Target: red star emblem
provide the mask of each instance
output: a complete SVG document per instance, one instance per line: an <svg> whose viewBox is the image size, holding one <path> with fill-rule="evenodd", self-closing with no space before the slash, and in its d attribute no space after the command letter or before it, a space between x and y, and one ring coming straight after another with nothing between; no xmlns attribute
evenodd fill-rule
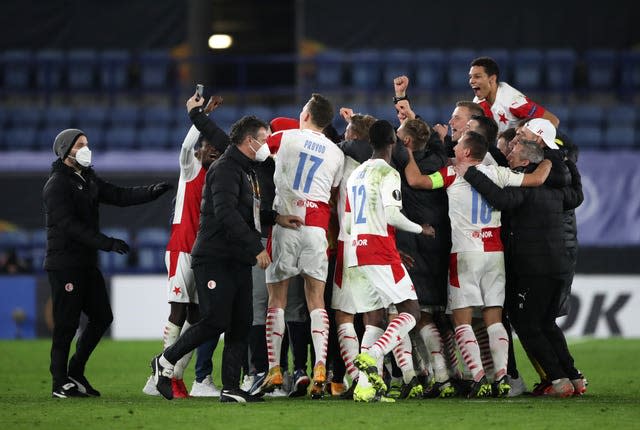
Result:
<svg viewBox="0 0 640 430"><path fill-rule="evenodd" d="M505 114L503 113L499 113L499 122L506 124L508 123L508 121Z"/></svg>
<svg viewBox="0 0 640 430"><path fill-rule="evenodd" d="M179 287L174 287L173 291L175 295L179 295L181 292L181 288Z"/></svg>
<svg viewBox="0 0 640 430"><path fill-rule="evenodd" d="M402 339L398 334L397 338L396 336L397 342L401 342L402 340Z"/></svg>

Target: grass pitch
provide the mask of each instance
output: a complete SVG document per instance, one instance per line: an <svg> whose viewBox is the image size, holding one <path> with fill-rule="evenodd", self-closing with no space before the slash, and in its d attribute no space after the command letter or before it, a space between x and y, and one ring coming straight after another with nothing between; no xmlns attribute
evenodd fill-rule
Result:
<svg viewBox="0 0 640 430"><path fill-rule="evenodd" d="M640 352L640 340L611 339L583 341L569 345L579 367L589 380L588 394L580 398L556 399L520 397L513 399L466 400L458 399L408 400L390 404L361 404L329 398L321 401L302 399L271 399L259 404L221 404L215 399L197 398L167 401L162 398L145 396L141 391L150 372L148 364L152 356L160 351L160 342L103 341L94 352L86 373L92 384L102 392L102 398L72 399L52 399L48 368L50 342L46 340L26 341L0 341L0 366L4 388L0 392L0 429L114 429L185 429L190 428L223 429L374 429L475 428L532 428L537 429L570 428L584 429L599 428L640 428L640 373L637 365ZM521 353L518 366L530 388L536 377ZM193 375L193 364L185 373L185 380L190 388ZM214 372L218 372L221 347L216 350ZM219 385L219 373L213 377Z"/></svg>

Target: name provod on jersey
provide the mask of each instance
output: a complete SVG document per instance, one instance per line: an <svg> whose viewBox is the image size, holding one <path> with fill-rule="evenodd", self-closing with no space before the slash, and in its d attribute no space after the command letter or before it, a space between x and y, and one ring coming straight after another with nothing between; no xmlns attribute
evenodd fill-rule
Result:
<svg viewBox="0 0 640 430"><path fill-rule="evenodd" d="M305 200L300 199L295 201L295 205L298 207L303 207L317 209L319 208L318 204L316 202Z"/></svg>
<svg viewBox="0 0 640 430"><path fill-rule="evenodd" d="M306 140L304 144L304 148L307 149L320 153L324 154L327 148L323 145L314 141Z"/></svg>

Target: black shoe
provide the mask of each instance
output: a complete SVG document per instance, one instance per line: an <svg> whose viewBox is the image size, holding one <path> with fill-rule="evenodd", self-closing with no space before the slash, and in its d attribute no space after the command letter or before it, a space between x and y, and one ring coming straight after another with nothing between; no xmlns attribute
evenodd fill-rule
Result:
<svg viewBox="0 0 640 430"><path fill-rule="evenodd" d="M52 398L61 398L82 397L89 397L88 395L80 391L75 383L71 382L68 382L60 387L55 388L52 392Z"/></svg>
<svg viewBox="0 0 640 430"><path fill-rule="evenodd" d="M86 394L91 397L100 397L100 392L91 386L91 385L84 375L78 376L73 376L69 375L69 379L74 383L75 383L77 387L80 392Z"/></svg>
<svg viewBox="0 0 640 430"><path fill-rule="evenodd" d="M484 376L478 381L474 381L471 387L471 391L467 394L467 398L479 398L490 397L492 393L491 383L490 385L487 380Z"/></svg>
<svg viewBox="0 0 640 430"><path fill-rule="evenodd" d="M263 402L265 401L262 397L249 394L249 393L238 388L233 389L222 389L220 396L220 402L231 402L240 403L259 402Z"/></svg>
<svg viewBox="0 0 640 430"><path fill-rule="evenodd" d="M417 398L422 398L423 394L423 386L419 382L416 376L414 376L409 383L403 383L401 387L400 392L399 399Z"/></svg>
<svg viewBox="0 0 640 430"><path fill-rule="evenodd" d="M348 389L339 396L341 400L353 400L353 396L355 388L358 382L358 380L356 379L352 381L352 382Z"/></svg>
<svg viewBox="0 0 640 430"><path fill-rule="evenodd" d="M173 400L173 391L171 382L171 378L173 374L173 369L168 369L162 366L159 361L162 355L158 355L152 359L151 364L152 371L152 375L154 379L157 390L161 393L162 396L169 400Z"/></svg>

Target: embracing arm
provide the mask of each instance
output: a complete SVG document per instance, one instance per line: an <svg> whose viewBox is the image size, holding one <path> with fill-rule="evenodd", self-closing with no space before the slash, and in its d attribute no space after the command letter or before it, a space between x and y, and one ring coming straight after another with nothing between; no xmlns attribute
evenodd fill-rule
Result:
<svg viewBox="0 0 640 430"><path fill-rule="evenodd" d="M464 175L464 179L483 196L492 207L498 210L510 209L518 206L522 203L524 196L523 190L516 187L511 187L501 188L485 175L474 167L469 167Z"/></svg>

